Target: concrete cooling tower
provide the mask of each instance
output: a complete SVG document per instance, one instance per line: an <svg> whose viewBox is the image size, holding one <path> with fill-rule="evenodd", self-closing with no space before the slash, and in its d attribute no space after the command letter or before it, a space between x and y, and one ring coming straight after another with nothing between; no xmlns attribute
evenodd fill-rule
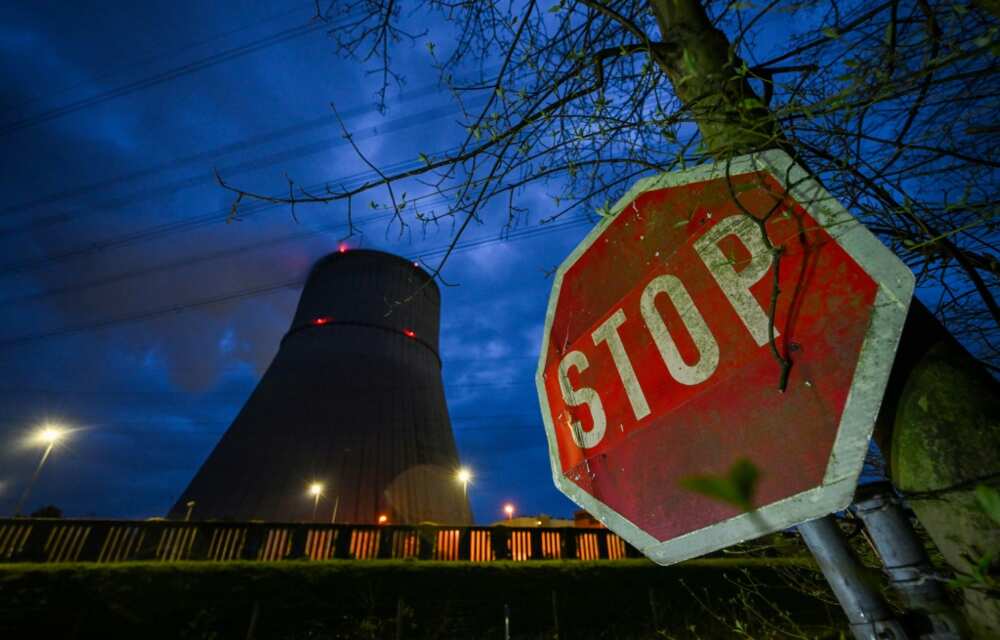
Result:
<svg viewBox="0 0 1000 640"><path fill-rule="evenodd" d="M168 517L182 519L193 500L192 519L311 521L323 522L376 523L383 514L390 523L471 523L469 504L455 475L459 461L445 402L439 354L440 291L427 273L404 258L372 250L353 250L327 255L315 264L307 280L292 323L276 355L243 408L172 509ZM313 482L324 486L318 504L308 490Z"/></svg>

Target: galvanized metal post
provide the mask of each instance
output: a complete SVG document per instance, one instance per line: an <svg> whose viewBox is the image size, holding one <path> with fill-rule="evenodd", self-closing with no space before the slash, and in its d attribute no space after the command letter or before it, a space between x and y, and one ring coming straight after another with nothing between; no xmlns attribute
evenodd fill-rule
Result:
<svg viewBox="0 0 1000 640"><path fill-rule="evenodd" d="M862 577L861 566L849 547L833 516L830 515L798 525L798 529L808 547L814 556L850 623L853 634L859 640L903 640L909 638L901 624L897 621L880 596Z"/></svg>
<svg viewBox="0 0 1000 640"><path fill-rule="evenodd" d="M933 568L922 544L904 513L889 483L875 483L861 488L852 510L862 521L888 575L891 586L899 593L907 610L917 617L919 626L924 628L919 637L929 640L956 640L961 637L962 619L950 606L941 582L935 578Z"/></svg>

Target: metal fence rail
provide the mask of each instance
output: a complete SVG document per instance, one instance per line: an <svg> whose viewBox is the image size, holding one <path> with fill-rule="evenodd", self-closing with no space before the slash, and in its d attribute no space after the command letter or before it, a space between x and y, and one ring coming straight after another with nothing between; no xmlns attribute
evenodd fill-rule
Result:
<svg viewBox="0 0 1000 640"><path fill-rule="evenodd" d="M328 560L339 559L405 559L484 562L499 560L595 560L640 557L639 553L615 534L605 529L579 528L533 528L420 525L355 525L243 522L196 522L34 519L0 519L0 562L92 562L105 563L131 561L276 561L290 559Z"/></svg>

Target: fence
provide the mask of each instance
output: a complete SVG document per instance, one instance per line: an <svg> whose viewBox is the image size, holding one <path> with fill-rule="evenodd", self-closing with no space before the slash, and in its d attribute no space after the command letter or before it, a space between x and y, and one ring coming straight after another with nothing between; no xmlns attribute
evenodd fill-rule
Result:
<svg viewBox="0 0 1000 640"><path fill-rule="evenodd" d="M500 560L595 560L640 557L639 553L615 534L605 529L575 528L532 528L419 525L351 525L245 522L198 522L30 519L0 519L0 562L92 562L105 563L131 561L276 561L290 559L328 560L339 559L405 559L485 562Z"/></svg>

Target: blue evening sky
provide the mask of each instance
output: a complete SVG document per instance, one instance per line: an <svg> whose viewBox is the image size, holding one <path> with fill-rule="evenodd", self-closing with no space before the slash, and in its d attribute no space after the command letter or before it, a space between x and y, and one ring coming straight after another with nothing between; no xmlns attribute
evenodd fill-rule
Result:
<svg viewBox="0 0 1000 640"><path fill-rule="evenodd" d="M68 443L53 453L25 510L53 502L71 516L146 517L164 514L232 420L272 357L294 309L300 287L291 285L254 295L253 290L300 280L314 260L337 247L346 208L341 204L297 209L298 223L285 208L268 208L226 224L229 196L213 182L213 168L240 185L267 192L283 189L285 173L306 185L370 173L341 137L329 105L334 101L367 157L380 166L416 162L419 154L444 150L461 142L460 114L450 96L439 89L426 46L404 44L394 59L407 84L392 93L384 116L374 109L377 80L359 63L339 59L323 25L311 23L312 2L22 2L0 8L0 176L6 196L0 215L0 296L4 310L0 338L0 513L10 512L40 453L23 442L30 431L48 419L77 429ZM462 461L476 471L471 493L477 522L499 520L503 501L514 501L522 513L572 514L574 506L553 489L532 379L550 282L545 276L589 229L583 220L549 230L534 224L554 208L550 199L527 192L531 223L501 243L502 214L488 215L462 242L489 241L456 253L444 274L457 287L443 288L442 352L447 398ZM434 261L453 229L411 227L403 236L364 200L355 204L365 235L347 242ZM203 301L210 303L173 312L169 309Z"/></svg>
<svg viewBox="0 0 1000 640"><path fill-rule="evenodd" d="M0 513L10 513L40 454L25 442L26 435L44 421L57 421L76 430L45 467L25 510L56 503L67 515L140 518L163 515L224 432L272 358L294 310L303 277L314 260L335 249L344 232L345 204L300 207L294 220L287 208L249 207L240 219L226 222L231 196L214 183L213 168L238 185L274 194L286 188L285 174L303 185L347 183L372 174L343 139L329 106L334 101L366 156L380 167L410 165L462 142L461 115L450 95L440 89L424 41L399 44L393 61L406 86L391 90L385 115L373 108L379 79L366 65L339 58L324 25L311 21L314 3L239 0L155 2L17 2L0 7L0 178L5 196L0 214ZM443 288L442 355L449 408L462 461L476 472L471 494L477 522L498 520L508 499L523 513L571 514L575 507L553 489L533 378L552 271L593 224L582 211L548 227L537 223L558 209L541 184L521 194L526 220L504 240L504 211L491 207L465 237L443 274L455 287ZM348 244L393 251L434 265L454 229L413 225L403 233L367 206L367 197L354 205L365 235ZM414 183L407 198L423 197L426 209L443 210L440 198ZM440 52L448 47L449 32L429 17L427 26Z"/></svg>

